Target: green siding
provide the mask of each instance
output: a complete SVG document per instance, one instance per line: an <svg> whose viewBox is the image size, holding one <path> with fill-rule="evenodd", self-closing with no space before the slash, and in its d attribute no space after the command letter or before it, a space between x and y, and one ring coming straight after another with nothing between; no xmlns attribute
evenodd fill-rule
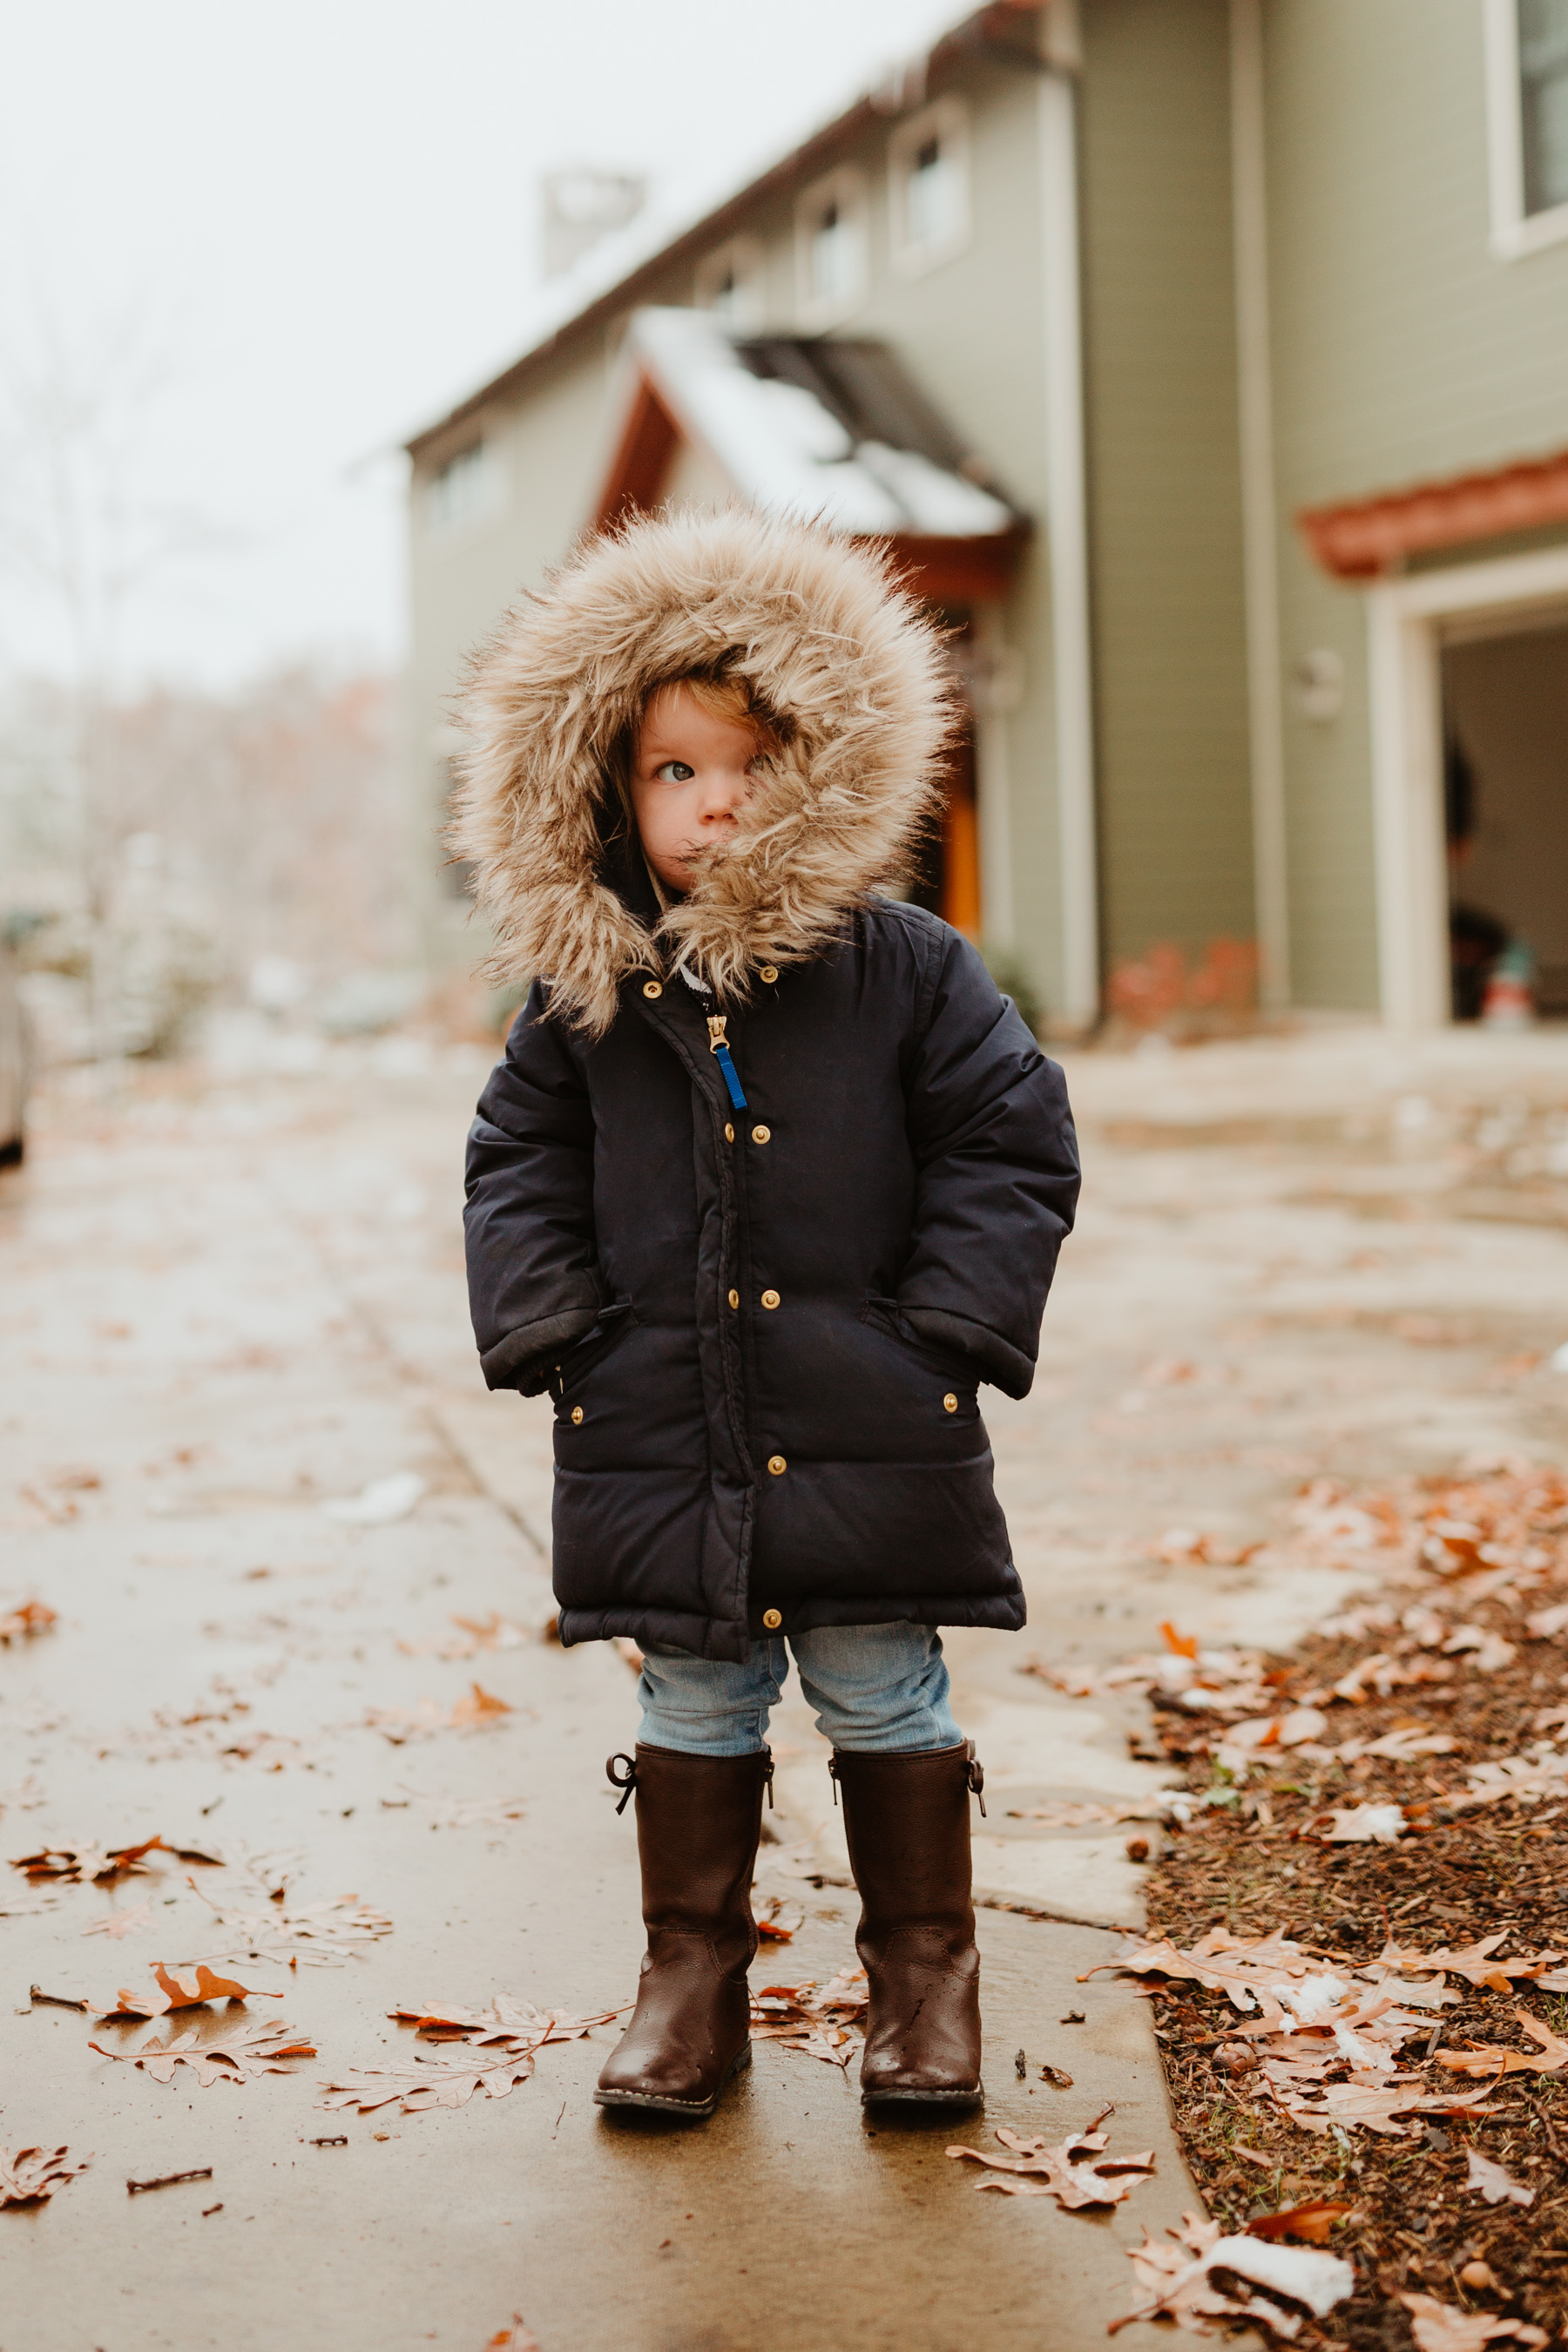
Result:
<svg viewBox="0 0 1568 2352"><path fill-rule="evenodd" d="M1568 444L1568 245L1507 261L1491 253L1481 0L1268 0L1266 25L1276 455L1280 511L1282 651L1287 670L1316 646L1335 648L1346 663L1345 707L1337 720L1313 724L1287 706L1286 738L1295 994L1305 1004L1375 1007L1377 982L1364 609L1361 592L1329 582L1307 554L1292 520L1300 509L1506 464Z"/></svg>
<svg viewBox="0 0 1568 2352"><path fill-rule="evenodd" d="M1081 148L1087 397L1104 945L1108 965L1164 940L1196 947L1215 934L1251 939L1254 929L1230 195L1228 11L1221 0L1095 0L1086 12Z"/></svg>

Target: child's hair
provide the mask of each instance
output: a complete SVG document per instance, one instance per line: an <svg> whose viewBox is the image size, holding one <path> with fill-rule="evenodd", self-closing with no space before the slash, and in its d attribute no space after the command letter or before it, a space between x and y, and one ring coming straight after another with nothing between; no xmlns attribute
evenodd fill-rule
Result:
<svg viewBox="0 0 1568 2352"><path fill-rule="evenodd" d="M780 752L788 738L788 725L764 704L746 679L722 666L679 674L658 681L647 694L637 718L623 731L610 766L618 803L621 824L627 837L635 839L637 828L630 788L631 772L644 714L656 695L676 686L685 687L708 714L747 727L753 732L759 752L770 754Z"/></svg>

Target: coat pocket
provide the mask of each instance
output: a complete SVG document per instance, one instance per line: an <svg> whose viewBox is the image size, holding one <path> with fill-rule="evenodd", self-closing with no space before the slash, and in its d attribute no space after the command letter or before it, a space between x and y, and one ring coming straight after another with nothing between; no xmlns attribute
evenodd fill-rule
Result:
<svg viewBox="0 0 1568 2352"><path fill-rule="evenodd" d="M550 1390L558 1401L565 1398L572 1389L639 1324L629 1298L604 1306L592 1329L570 1349L556 1366Z"/></svg>
<svg viewBox="0 0 1568 2352"><path fill-rule="evenodd" d="M931 1345L908 1324L897 1300L868 1294L861 1311L861 1320L885 1332L908 1351L959 1390L977 1391L980 1376L978 1366L957 1351L945 1352Z"/></svg>

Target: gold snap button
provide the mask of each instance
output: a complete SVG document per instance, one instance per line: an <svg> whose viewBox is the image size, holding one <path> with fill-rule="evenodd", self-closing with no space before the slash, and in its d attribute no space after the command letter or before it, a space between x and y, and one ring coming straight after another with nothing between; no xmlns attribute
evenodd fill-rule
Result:
<svg viewBox="0 0 1568 2352"><path fill-rule="evenodd" d="M652 999L658 999L662 994L662 985L655 980L644 983L643 992L646 998Z"/></svg>
<svg viewBox="0 0 1568 2352"><path fill-rule="evenodd" d="M763 1612L763 1622L765 1628L771 1631L779 1628L782 1623L782 1614L777 1609L771 1609Z"/></svg>
<svg viewBox="0 0 1568 2352"><path fill-rule="evenodd" d="M732 1123L726 1122L724 1129L725 1141L732 1143L735 1139L735 1130Z"/></svg>
<svg viewBox="0 0 1568 2352"><path fill-rule="evenodd" d="M781 1475L785 1472L787 1465L785 1458L778 1454L769 1458L767 1466L770 1473L775 1475Z"/></svg>
<svg viewBox="0 0 1568 2352"><path fill-rule="evenodd" d="M752 1131L752 1139L757 1145L765 1145L771 1140L771 1129L764 1124L758 1124Z"/></svg>
<svg viewBox="0 0 1568 2352"><path fill-rule="evenodd" d="M763 982L770 985L777 982L778 974L777 968L772 965L765 965L761 968L760 976Z"/></svg>
<svg viewBox="0 0 1568 2352"><path fill-rule="evenodd" d="M571 1419L574 1424L581 1424L584 1419L584 1410L580 1405L573 1408L571 1414Z"/></svg>
<svg viewBox="0 0 1568 2352"><path fill-rule="evenodd" d="M728 1302L731 1309L738 1309L740 1303L740 1295L737 1289L731 1288L728 1294Z"/></svg>
<svg viewBox="0 0 1568 2352"><path fill-rule="evenodd" d="M955 1393L948 1392L942 1399L944 1409L950 1412L955 1412L958 1408L958 1399Z"/></svg>
<svg viewBox="0 0 1568 2352"><path fill-rule="evenodd" d="M776 1309L781 1303L780 1294L776 1290L769 1288L762 1294L761 1304L766 1309Z"/></svg>

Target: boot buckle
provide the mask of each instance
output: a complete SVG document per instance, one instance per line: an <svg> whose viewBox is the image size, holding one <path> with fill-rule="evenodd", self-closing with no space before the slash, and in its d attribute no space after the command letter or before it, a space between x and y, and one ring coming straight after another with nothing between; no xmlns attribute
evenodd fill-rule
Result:
<svg viewBox="0 0 1568 2352"><path fill-rule="evenodd" d="M975 1741L972 1738L965 1741L968 1760L967 1788L978 1799L982 1819L987 1818L984 1795L984 1769L977 1756Z"/></svg>
<svg viewBox="0 0 1568 2352"><path fill-rule="evenodd" d="M620 1751L606 1759L606 1775L612 1786L624 1791L616 1809L617 1818L623 1813L637 1784L637 1767L635 1758ZM615 1768L618 1763L626 1767L625 1775L617 1774Z"/></svg>

